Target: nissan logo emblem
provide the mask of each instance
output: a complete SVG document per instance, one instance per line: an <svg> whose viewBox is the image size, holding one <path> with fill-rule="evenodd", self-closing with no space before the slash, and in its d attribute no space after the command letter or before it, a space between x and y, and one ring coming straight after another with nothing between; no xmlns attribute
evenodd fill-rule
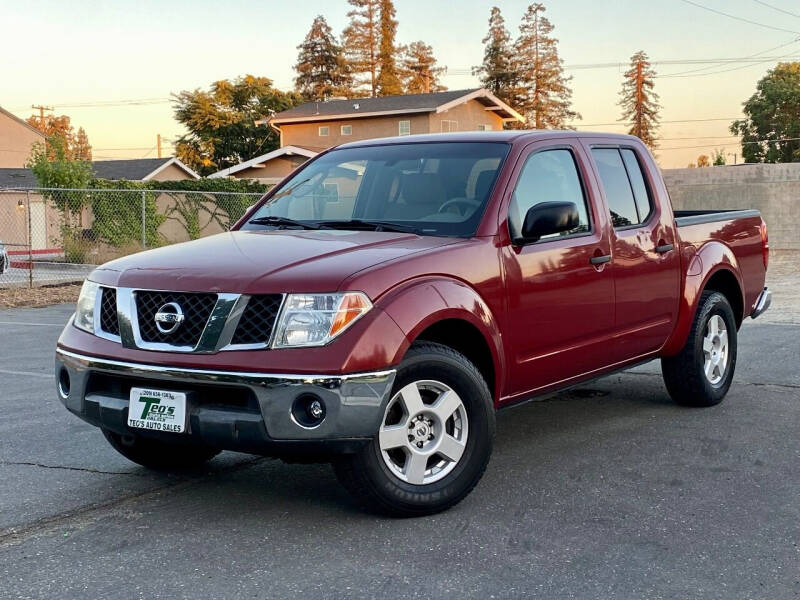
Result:
<svg viewBox="0 0 800 600"><path fill-rule="evenodd" d="M173 301L162 306L155 314L155 321L157 329L164 334L170 334L177 330L185 318L185 316L180 306Z"/></svg>

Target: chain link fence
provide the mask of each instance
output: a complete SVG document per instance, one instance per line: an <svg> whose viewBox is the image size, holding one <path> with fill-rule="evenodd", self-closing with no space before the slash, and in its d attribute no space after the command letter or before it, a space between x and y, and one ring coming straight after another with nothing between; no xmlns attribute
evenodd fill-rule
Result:
<svg viewBox="0 0 800 600"><path fill-rule="evenodd" d="M0 190L0 287L32 287L51 284L82 281L95 266L116 258L148 249L191 240L226 231L261 197L261 193L206 192L162 190L88 189L31 188Z"/></svg>

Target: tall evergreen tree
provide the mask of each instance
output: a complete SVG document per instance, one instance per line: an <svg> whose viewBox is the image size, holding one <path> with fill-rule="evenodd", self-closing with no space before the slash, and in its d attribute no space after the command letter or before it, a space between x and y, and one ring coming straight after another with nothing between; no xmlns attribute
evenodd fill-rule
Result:
<svg viewBox="0 0 800 600"><path fill-rule="evenodd" d="M92 149L88 139L88 137L83 127L80 126L72 142L72 154L73 160L86 161L92 161Z"/></svg>
<svg viewBox="0 0 800 600"><path fill-rule="evenodd" d="M658 103L659 97L654 91L655 72L652 68L647 55L643 50L632 55L630 67L625 73L619 104L622 108L622 115L621 120L632 123L628 134L638 137L653 151L656 147L656 132L658 125L660 105Z"/></svg>
<svg viewBox="0 0 800 600"><path fill-rule="evenodd" d="M510 104L521 113L525 115L529 125L538 129L561 129L568 128L568 121L582 117L570 107L572 92L569 84L571 77L564 76L563 63L558 54L558 40L551 35L554 27L544 15L546 8L541 2L529 5L520 25L520 34L514 45L514 56L516 79L509 95Z"/></svg>
<svg viewBox="0 0 800 600"><path fill-rule="evenodd" d="M506 101L510 100L510 92L516 81L515 65L512 57L511 38L506 26L499 7L492 7L489 20L489 31L482 41L485 47L483 61L480 66L473 68L473 75L478 76L483 87L489 89L493 94Z"/></svg>
<svg viewBox="0 0 800 600"><path fill-rule="evenodd" d="M324 100L333 96L344 95L349 95L352 85L352 78L349 72L349 67L344 59L342 47L338 45L331 28L327 23L324 17L320 15L315 18L310 29L303 42L297 47L299 51L297 63L295 67L297 74L295 81L296 90L309 100Z"/></svg>
<svg viewBox="0 0 800 600"><path fill-rule="evenodd" d="M421 41L414 41L405 50L402 62L402 71L406 93L412 94L438 92L448 89L440 83L440 77L447 70L443 67L438 67L431 46Z"/></svg>
<svg viewBox="0 0 800 600"><path fill-rule="evenodd" d="M398 72L397 62L396 58L401 49L395 45L395 40L397 25L397 21L394 17L396 13L392 0L380 0L380 39L378 59L379 63L378 86L378 95L385 96L403 94L403 87Z"/></svg>
<svg viewBox="0 0 800 600"><path fill-rule="evenodd" d="M346 14L351 20L343 34L346 57L355 80L355 84L361 88L366 86L368 94L374 97L378 92L378 83L380 32L380 8L381 0L347 0L353 8Z"/></svg>

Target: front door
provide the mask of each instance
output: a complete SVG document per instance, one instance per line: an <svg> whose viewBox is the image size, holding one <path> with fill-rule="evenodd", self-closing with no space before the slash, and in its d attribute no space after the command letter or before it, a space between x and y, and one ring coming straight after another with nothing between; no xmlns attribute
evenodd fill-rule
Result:
<svg viewBox="0 0 800 600"><path fill-rule="evenodd" d="M511 242L500 247L505 277L507 305L505 346L510 368L510 388L505 393L510 396L530 393L606 366L613 362L607 348L614 322L614 296L607 219L597 203L598 191L592 179L585 176L590 168L586 152L577 140L567 139L555 146L553 140L531 144L516 166L515 185L506 201L506 218L500 227L507 227L512 240L516 238L527 210L541 202L574 202L578 208L580 223L574 230L545 237L534 243L522 244Z"/></svg>
<svg viewBox="0 0 800 600"><path fill-rule="evenodd" d="M679 306L680 266L679 251L670 211L663 211L660 203L653 202L653 190L658 189L662 203L668 202L666 191L655 187L660 183L654 174L655 166L643 150L635 146L610 146L592 144L591 149L613 227L612 246L616 312L614 353L617 361L624 361L655 352L666 342L674 327Z"/></svg>

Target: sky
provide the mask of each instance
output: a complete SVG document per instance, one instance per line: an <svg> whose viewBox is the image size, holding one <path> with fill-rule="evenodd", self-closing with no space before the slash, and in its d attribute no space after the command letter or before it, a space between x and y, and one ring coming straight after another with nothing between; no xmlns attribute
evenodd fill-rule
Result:
<svg viewBox="0 0 800 600"><path fill-rule="evenodd" d="M165 139L165 154L183 129L173 118L169 95L186 89L207 88L212 81L250 74L270 77L280 89L291 89L298 46L316 15L323 14L337 33L346 26L347 0L258 1L244 0L102 0L0 0L0 57L0 105L24 119L32 114L31 104L54 106L56 115L65 114L87 131L96 159L154 156L157 133ZM742 116L742 104L755 90L756 82L777 62L773 58L800 59L800 4L793 0L544 0L568 76L572 76L573 106L584 118L573 123L578 130L624 132L617 99L626 62L640 48L648 53L659 76L655 83L662 105L658 160L663 168L683 167L715 149L724 149L730 163L742 151L728 130L731 120ZM514 37L529 0L396 0L399 43L422 40L431 45L440 64L449 68L443 83L452 90L479 86L469 69L481 62L490 7L499 6ZM743 58L755 56L768 62L688 63L684 61ZM117 105L121 101L145 100L151 103ZM720 11L751 22L736 20L713 11Z"/></svg>

